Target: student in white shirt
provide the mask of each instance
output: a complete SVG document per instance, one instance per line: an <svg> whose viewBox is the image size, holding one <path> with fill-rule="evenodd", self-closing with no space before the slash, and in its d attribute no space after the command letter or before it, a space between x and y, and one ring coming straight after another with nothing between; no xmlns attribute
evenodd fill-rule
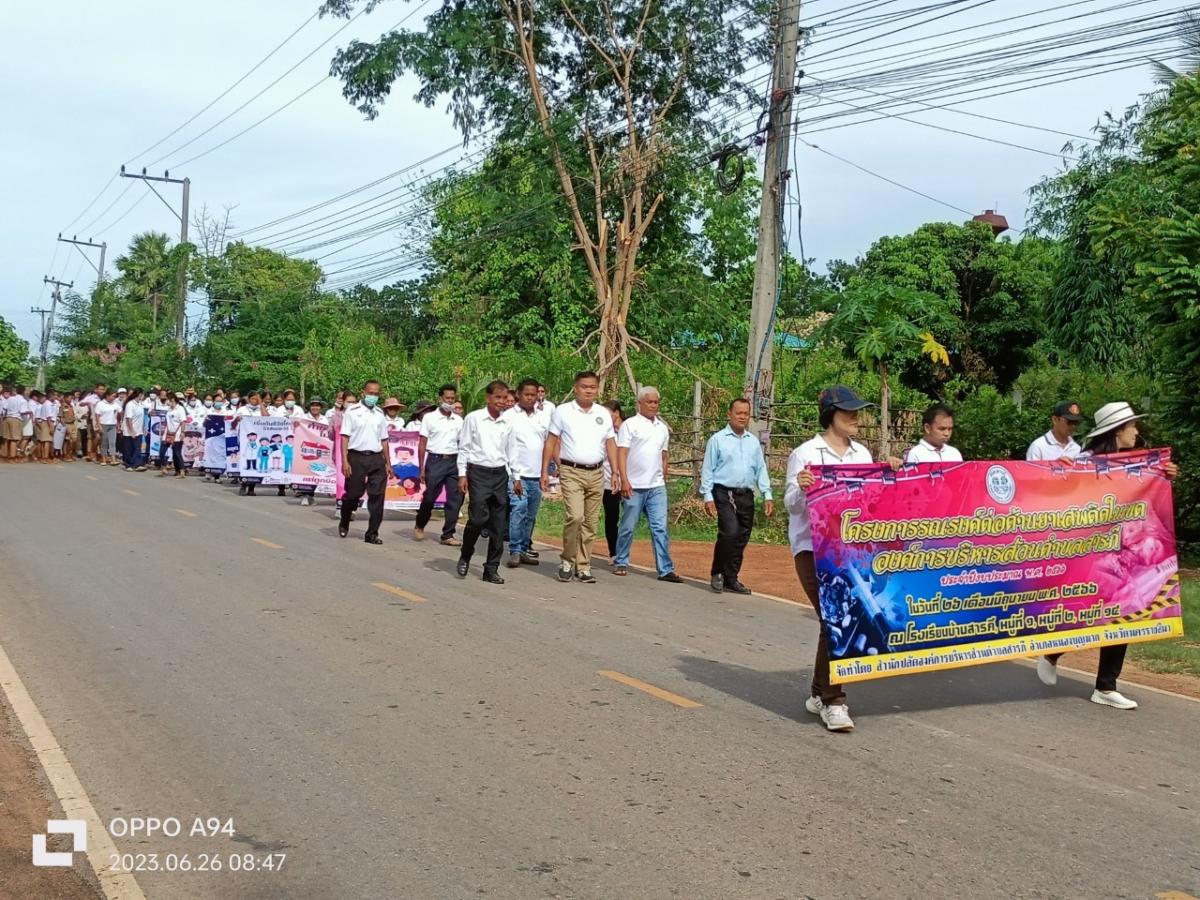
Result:
<svg viewBox="0 0 1200 900"><path fill-rule="evenodd" d="M568 582L574 577L584 584L594 584L596 580L591 571L591 557L604 491L604 461L608 461L613 471L613 490L621 491L620 471L617 465L615 435L609 410L594 401L599 390L599 379L595 372L583 371L575 375L575 400L556 407L551 417L549 433L543 455L541 489L548 493L551 463L558 462L561 482L560 486L566 513L560 566L556 575L560 582Z"/></svg>
<svg viewBox="0 0 1200 900"><path fill-rule="evenodd" d="M904 458L905 463L917 464L922 463L955 463L963 461L962 454L948 443L953 435L955 420L953 410L940 403L935 403L928 408L923 415L922 422L923 436L921 440L907 451Z"/></svg>
<svg viewBox="0 0 1200 900"><path fill-rule="evenodd" d="M623 576L627 573L635 528L644 511L649 527L659 582L682 583L682 579L676 574L670 554L667 527L667 500L666 477L668 466L669 429L659 415L660 395L656 387L642 386L637 394L638 414L624 420L616 439L618 464L620 475L622 503L614 575Z"/></svg>
<svg viewBox="0 0 1200 900"><path fill-rule="evenodd" d="M248 402L243 404L236 409L233 414L235 417L254 416L266 416L270 414L263 403L261 395L256 391L252 391L248 396Z"/></svg>
<svg viewBox="0 0 1200 900"><path fill-rule="evenodd" d="M281 403L274 409L276 410L270 414L288 418L300 418L304 413L304 409L297 404L295 391L288 389L283 392Z"/></svg>
<svg viewBox="0 0 1200 900"><path fill-rule="evenodd" d="M418 462L423 490L422 501L417 513L412 539L419 541L424 540L424 530L432 516L434 505L444 488L446 495L441 543L447 546L462 546L455 534L463 498L459 489L458 468L459 436L463 423L462 417L453 411L458 391L454 384L445 384L439 389L439 408L426 412L422 419L418 449Z"/></svg>
<svg viewBox="0 0 1200 900"><path fill-rule="evenodd" d="M165 460L166 452L170 453L176 478L185 478L182 452L184 427L188 418L182 392L168 397L168 408L165 416L162 437L162 445L164 452L159 456ZM168 475L168 471L165 462L160 468L160 477Z"/></svg>
<svg viewBox="0 0 1200 900"><path fill-rule="evenodd" d="M1061 461L1070 466L1080 455L1083 448L1073 439L1082 419L1079 404L1073 401L1062 401L1056 407L1052 415L1052 429L1029 446L1026 456L1026 461Z"/></svg>
<svg viewBox="0 0 1200 900"><path fill-rule="evenodd" d="M97 401L93 408L93 415L98 428L98 456L101 466L118 465L117 446L116 442L121 406L116 400L116 395L112 390L108 390L104 398Z"/></svg>
<svg viewBox="0 0 1200 900"><path fill-rule="evenodd" d="M23 414L26 408L25 387L16 384L11 394L0 403L0 436L3 440L3 459L7 462L24 462L24 457L19 453L23 430Z"/></svg>
<svg viewBox="0 0 1200 900"><path fill-rule="evenodd" d="M870 464L873 460L868 449L854 440L859 431L859 410L875 405L864 400L849 386L838 385L822 391L819 397L819 422L824 431L795 449L789 458L784 502L789 514L789 538L797 574L807 596L821 623L810 695L805 704L807 712L820 716L828 731L848 731L854 728L842 687L829 679L828 623L820 602L806 492L816 479L811 466ZM901 464L899 459L891 461L896 468Z"/></svg>
<svg viewBox="0 0 1200 900"><path fill-rule="evenodd" d="M485 528L488 532L488 548L482 576L485 582L499 585L505 582L498 572L503 549L504 532L511 474L519 471L520 466L512 419L503 414L510 391L506 382L496 380L486 386L486 408L468 413L461 430L458 457L459 491L468 497L468 520L456 569L458 577L466 577L475 547ZM520 498L524 489L522 480L518 478L511 482L514 493Z"/></svg>
<svg viewBox="0 0 1200 900"><path fill-rule="evenodd" d="M121 431L125 439L125 471L147 471L143 456L142 444L145 431L145 417L144 408L140 400L144 393L139 388L134 388L127 395L121 411Z"/></svg>

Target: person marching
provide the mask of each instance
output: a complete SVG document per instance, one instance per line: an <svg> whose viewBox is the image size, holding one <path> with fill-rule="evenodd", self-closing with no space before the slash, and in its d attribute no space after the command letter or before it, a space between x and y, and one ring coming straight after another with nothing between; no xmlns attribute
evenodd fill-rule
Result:
<svg viewBox="0 0 1200 900"><path fill-rule="evenodd" d="M904 459L905 463L915 464L922 463L957 463L963 461L962 454L948 443L953 435L955 419L953 411L941 403L935 403L926 410L922 417L923 438L906 452Z"/></svg>
<svg viewBox="0 0 1200 900"><path fill-rule="evenodd" d="M822 391L819 397L819 424L825 431L795 449L789 457L784 501L789 513L789 537L797 576L820 622L819 636L810 693L805 703L807 712L820 716L829 732L851 731L854 727L842 687L830 680L827 623L820 601L806 491L816 481L811 466L840 465L865 465L873 462L870 450L854 440L859 431L859 410L875 405L864 400L850 387L838 385ZM895 468L901 460L890 460Z"/></svg>
<svg viewBox="0 0 1200 900"><path fill-rule="evenodd" d="M607 458L613 472L613 491L621 491L620 476L617 464L615 435L609 410L594 401L599 391L599 379L595 372L583 371L575 375L575 400L556 407L551 416L547 441L543 451L541 489L548 493L551 464L557 459L560 466L561 489L566 515L563 531L563 548L557 577L562 582L569 582L573 576L586 585L597 582L591 571L591 556L604 490L604 463Z"/></svg>
<svg viewBox="0 0 1200 900"><path fill-rule="evenodd" d="M163 459L169 451L174 469L175 478L185 478L182 453L184 428L189 415L185 406L185 394L176 393L168 397L168 407L165 418L162 439L164 451ZM163 463L158 476L165 477L168 473L167 466Z"/></svg>
<svg viewBox="0 0 1200 900"><path fill-rule="evenodd" d="M25 461L19 454L23 427L23 415L26 408L25 387L16 384L9 396L0 403L0 437L3 441L3 458L5 462L14 463Z"/></svg>
<svg viewBox="0 0 1200 900"><path fill-rule="evenodd" d="M511 418L502 414L509 388L504 381L493 381L486 387L486 407L467 414L461 432L458 455L459 491L468 497L468 518L456 571L459 577L466 577L475 546L486 527L488 538L488 549L481 579L491 584L504 584L498 572L503 550L505 516L510 478L521 469ZM524 490L522 478L516 477L511 481L513 493L520 498Z"/></svg>
<svg viewBox="0 0 1200 900"><path fill-rule="evenodd" d="M746 398L737 398L730 402L727 412L727 426L710 437L706 445L701 474L700 491L708 517L717 518L718 530L710 571L710 588L719 594L725 590L740 594L750 594L751 590L739 581L745 551L753 530L755 506L754 491L756 486L764 501L764 512L767 517L773 516L774 506L768 470L761 442L747 431L751 416L751 404Z"/></svg>
<svg viewBox="0 0 1200 900"><path fill-rule="evenodd" d="M606 459L604 466L604 491L602 497L602 513L603 527L610 568L616 565L617 547L622 499L620 493L612 489L612 470ZM609 410L613 420L614 432L618 435L624 422L624 409L619 400L606 400L602 405Z"/></svg>
<svg viewBox="0 0 1200 900"><path fill-rule="evenodd" d="M617 435L617 455L623 499L614 574L620 576L626 575L636 526L644 511L648 522L659 582L682 583L670 556L667 517L668 500L666 484L670 430L658 414L660 403L660 393L655 387L643 386L637 393L638 414L624 421Z"/></svg>
<svg viewBox="0 0 1200 900"><path fill-rule="evenodd" d="M133 388L128 393L121 410L121 430L125 440L124 454L125 458L125 472L142 472L146 470L142 446L145 431L145 411L140 399L144 394L139 388Z"/></svg>
<svg viewBox="0 0 1200 900"><path fill-rule="evenodd" d="M347 408L344 412L340 433L342 437L341 465L346 480L338 532L342 539L348 535L350 523L364 493L368 499L368 527L363 539L366 543L378 545L383 543L378 534L383 519L385 490L387 479L388 431L385 416L377 406L380 395L380 383L371 379L363 385L363 402Z"/></svg>
<svg viewBox="0 0 1200 900"><path fill-rule="evenodd" d="M329 426L329 418L323 413L324 407L324 402L321 397L314 396L309 400L307 413L301 416L302 421L320 425ZM297 488L301 506L311 506L314 502L316 485L302 485Z"/></svg>
<svg viewBox="0 0 1200 900"><path fill-rule="evenodd" d="M413 539L421 542L424 538L424 531L432 516L434 506L443 489L446 494L444 521L440 543L446 546L462 546L455 534L463 498L459 488L458 468L459 437L463 424L463 418L454 412L457 390L453 384L444 384L439 391L439 407L423 416L419 433L418 458L421 482L424 487L423 497L416 516Z"/></svg>
<svg viewBox="0 0 1200 900"><path fill-rule="evenodd" d="M1137 414L1127 402L1111 402L1101 407L1095 414L1095 426L1086 438L1082 458L1093 458L1131 451L1137 447L1139 435L1136 421L1146 416ZM1099 647L1099 660L1094 690L1090 698L1091 702L1121 710L1133 710L1138 708L1138 703L1116 691L1117 681L1122 671L1127 648L1127 644L1110 644ZM1057 653L1039 657L1037 665L1037 675L1043 683L1052 687L1057 681L1057 663L1063 654ZM1173 461L1164 465L1164 474L1171 481L1178 476L1178 467Z"/></svg>
<svg viewBox="0 0 1200 900"><path fill-rule="evenodd" d="M538 553L532 549L532 537L542 498L540 480L542 456L549 428L549 416L536 410L538 383L532 379L524 379L518 386L516 392L517 404L504 414L511 424L517 451L517 466L510 471L509 498L509 554L508 567L515 568L521 565L539 565ZM522 486L520 492L516 490L518 483Z"/></svg>
<svg viewBox="0 0 1200 900"><path fill-rule="evenodd" d="M1052 415L1052 429L1029 446L1026 456L1026 461L1062 461L1069 465L1081 454L1082 448L1073 438L1082 419L1079 404L1073 401L1063 401L1057 405Z"/></svg>

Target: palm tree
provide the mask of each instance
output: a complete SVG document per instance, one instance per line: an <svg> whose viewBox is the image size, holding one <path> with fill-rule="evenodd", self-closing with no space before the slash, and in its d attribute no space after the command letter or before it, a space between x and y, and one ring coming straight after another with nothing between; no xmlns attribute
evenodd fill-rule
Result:
<svg viewBox="0 0 1200 900"><path fill-rule="evenodd" d="M1177 34L1180 44L1184 66L1183 71L1178 71L1160 61L1151 60L1151 64L1156 74L1156 82L1165 85L1170 85L1185 75L1192 75L1200 72L1200 15L1192 11L1186 11L1180 17L1177 24Z"/></svg>
<svg viewBox="0 0 1200 900"><path fill-rule="evenodd" d="M175 274L170 258L170 238L165 233L147 232L136 236L132 241L128 252L116 260L116 268L120 272L122 284L129 296L142 303L152 305L154 325L157 329L158 308L162 299L171 295Z"/></svg>

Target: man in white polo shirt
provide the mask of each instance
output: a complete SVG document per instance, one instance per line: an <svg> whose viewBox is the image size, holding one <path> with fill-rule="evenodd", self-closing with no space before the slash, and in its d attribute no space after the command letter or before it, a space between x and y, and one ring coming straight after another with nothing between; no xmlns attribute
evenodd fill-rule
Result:
<svg viewBox="0 0 1200 900"><path fill-rule="evenodd" d="M558 460L562 494L566 515L563 531L563 548L557 577L563 582L569 582L574 574L582 583L592 584L596 581L591 571L591 553L604 492L604 463L607 459L612 471L613 491L621 491L612 418L609 410L594 402L599 390L599 379L595 372L585 371L575 375L575 400L556 407L551 417L546 445L543 451L541 486L543 492L548 492L551 462Z"/></svg>
<svg viewBox="0 0 1200 900"><path fill-rule="evenodd" d="M509 496L509 568L515 568L521 565L537 565L540 560L530 544L542 498L540 483L543 451L549 431L550 414L537 410L539 383L533 379L525 379L518 385L516 393L517 404L503 414L511 422L517 449L517 467L510 473ZM522 486L519 492L515 490L518 483Z"/></svg>
<svg viewBox="0 0 1200 900"><path fill-rule="evenodd" d="M16 385L9 396L0 405L0 437L3 441L3 458L10 462L24 462L23 458L19 453L23 430L23 415L27 407L25 393L27 389L20 385Z"/></svg>
<svg viewBox="0 0 1200 900"><path fill-rule="evenodd" d="M1072 401L1063 401L1057 405L1052 415L1052 429L1028 447L1026 461L1062 461L1070 465L1082 453L1082 448L1073 438L1082 419L1079 403Z"/></svg>
<svg viewBox="0 0 1200 900"><path fill-rule="evenodd" d="M383 543L378 534L383 519L385 490L387 481L388 435L385 416L377 407L380 397L380 383L371 379L364 383L361 403L350 407L345 412L340 429L342 470L345 476L345 492L343 496L338 533L344 539L348 534L350 523L364 493L367 493L369 520L364 542L377 545Z"/></svg>
<svg viewBox="0 0 1200 900"><path fill-rule="evenodd" d="M486 407L467 414L461 432L458 458L459 488L468 498L468 518L456 571L459 577L466 577L477 541L486 528L488 539L488 549L482 577L485 582L499 585L505 582L498 572L503 549L504 527L511 474L518 469L517 449L513 436L512 420L503 414L510 390L504 381L493 381L486 387ZM518 478L512 488L519 497L523 491L523 484Z"/></svg>
<svg viewBox="0 0 1200 900"><path fill-rule="evenodd" d="M618 466L620 470L622 506L614 567L614 575L626 576L635 529L643 511L648 521L659 582L681 583L682 579L675 573L669 550L666 477L668 466L669 429L659 415L660 395L655 387L644 386L637 391L638 414L624 420L616 439Z"/></svg>
<svg viewBox="0 0 1200 900"><path fill-rule="evenodd" d="M905 463L955 463L963 461L962 454L948 443L953 435L955 418L952 410L941 403L935 403L926 410L923 416L923 438L906 452L904 459Z"/></svg>
<svg viewBox="0 0 1200 900"><path fill-rule="evenodd" d="M416 516L413 539L419 541L424 540L424 530L431 519L435 503L444 488L446 495L441 543L447 546L462 546L455 534L463 498L459 489L458 472L459 437L463 424L463 418L453 411L458 389L452 384L445 384L439 390L439 407L425 413L421 421L418 449L418 462L423 490L422 501Z"/></svg>

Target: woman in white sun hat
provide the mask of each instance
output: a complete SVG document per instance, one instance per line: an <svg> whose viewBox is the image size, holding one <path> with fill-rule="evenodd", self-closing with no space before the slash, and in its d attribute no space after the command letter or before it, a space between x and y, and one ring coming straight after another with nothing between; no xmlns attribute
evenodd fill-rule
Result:
<svg viewBox="0 0 1200 900"><path fill-rule="evenodd" d="M1146 416L1137 414L1127 402L1113 402L1104 405L1095 413L1095 426L1085 439L1084 451L1080 460L1130 451L1136 448L1140 436L1136 421ZM1115 689L1122 670L1127 644L1104 645L1099 651L1099 662L1094 691L1090 699L1094 703L1123 710L1132 710L1138 707L1137 702L1124 696ZM1048 686L1057 682L1056 664L1062 654L1053 654L1038 658L1037 676ZM1164 466L1164 473L1168 479L1174 479L1178 473L1177 464L1170 462Z"/></svg>

